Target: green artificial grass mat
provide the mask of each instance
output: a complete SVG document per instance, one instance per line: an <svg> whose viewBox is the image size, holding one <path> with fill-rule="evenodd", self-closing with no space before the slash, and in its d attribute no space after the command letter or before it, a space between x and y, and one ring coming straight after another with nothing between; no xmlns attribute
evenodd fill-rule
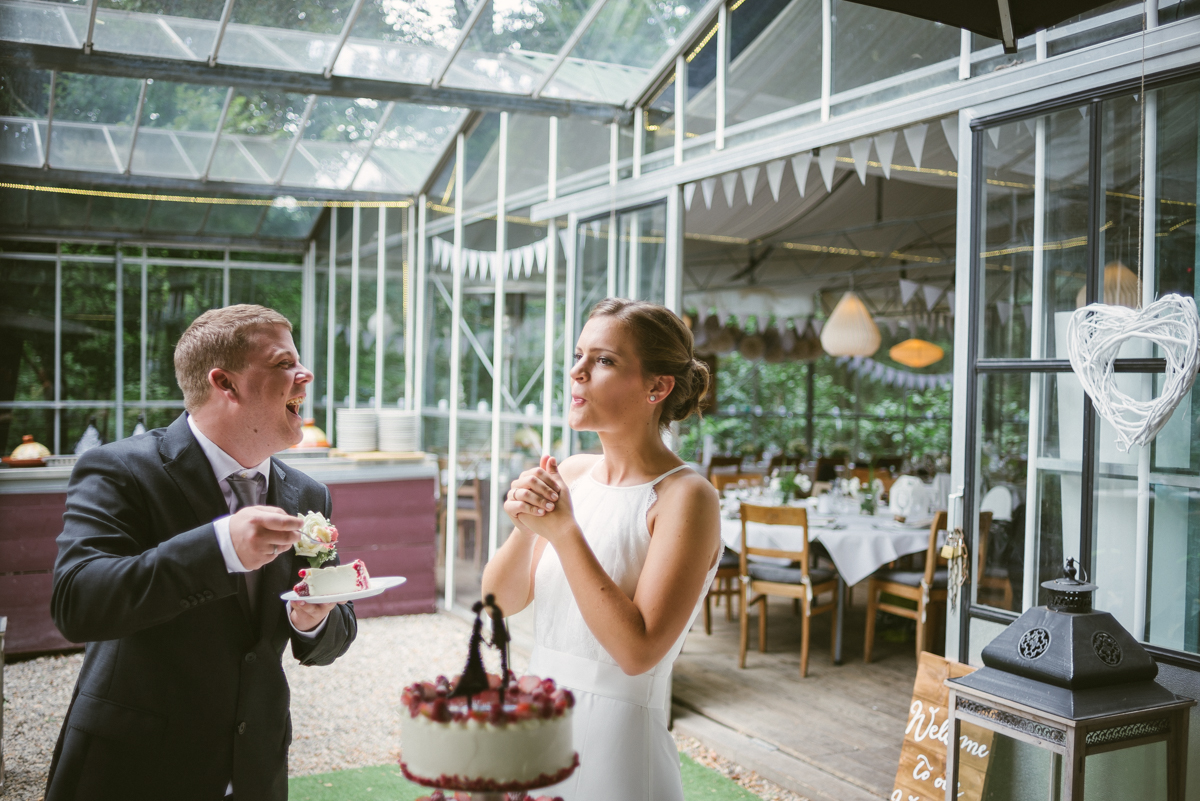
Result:
<svg viewBox="0 0 1200 801"><path fill-rule="evenodd" d="M412 801L429 793L428 789L408 782L401 773L398 766L385 765L291 778L289 782L289 801L368 801L373 798L382 801ZM686 755L681 755L681 774L686 801L756 801L757 797L721 774L697 763Z"/></svg>

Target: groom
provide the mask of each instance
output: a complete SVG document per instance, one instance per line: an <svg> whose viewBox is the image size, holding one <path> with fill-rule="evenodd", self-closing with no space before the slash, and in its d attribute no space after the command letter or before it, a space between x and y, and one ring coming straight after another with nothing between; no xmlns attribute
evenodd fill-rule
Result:
<svg viewBox="0 0 1200 801"><path fill-rule="evenodd" d="M331 516L327 488L271 456L301 440L300 404L314 375L299 363L288 320L269 308L241 305L205 312L185 331L175 349L175 369L187 411L167 427L84 453L72 472L54 576L52 614L67 639L87 643L84 662L55 750L45 798L199 801L287 799L287 751L292 738L288 685L280 663L286 644L303 665L327 665L346 652L358 629L352 605L288 603L280 599L308 563L294 554L300 523L295 514L315 510Z"/></svg>

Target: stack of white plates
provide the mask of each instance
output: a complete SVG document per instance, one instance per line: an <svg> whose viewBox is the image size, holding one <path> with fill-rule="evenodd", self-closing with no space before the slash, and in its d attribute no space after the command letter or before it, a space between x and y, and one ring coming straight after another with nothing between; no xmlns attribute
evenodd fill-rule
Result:
<svg viewBox="0 0 1200 801"><path fill-rule="evenodd" d="M377 450L377 411L373 409L344 409L337 409L336 447L345 452L368 452Z"/></svg>
<svg viewBox="0 0 1200 801"><path fill-rule="evenodd" d="M378 411L378 443L380 451L389 452L410 452L419 450L417 420L416 411L400 410L391 409Z"/></svg>

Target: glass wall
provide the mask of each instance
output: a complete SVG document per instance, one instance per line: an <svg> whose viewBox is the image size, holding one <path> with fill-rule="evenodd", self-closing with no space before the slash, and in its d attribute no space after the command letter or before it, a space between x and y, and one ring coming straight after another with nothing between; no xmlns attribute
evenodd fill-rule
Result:
<svg viewBox="0 0 1200 801"><path fill-rule="evenodd" d="M976 133L975 146L982 159L984 182L976 188L982 235L976 258L975 326L978 342L974 358L975 457L972 464L974 509L994 513L974 587L975 604L1014 613L1046 601L1040 582L1057 577L1065 557L1079 558L1091 580L1100 586L1093 601L1146 643L1173 651L1200 652L1200 614L1194 601L1200 582L1200 407L1192 390L1152 442L1126 450L1118 445L1115 428L1098 415L1067 360L1068 324L1076 310L1092 302L1141 309L1167 293L1195 297L1200 251L1194 219L1198 201L1197 154L1200 143L1200 80L1161 85L1141 95L1123 94L1038 116L993 125ZM1148 400L1162 391L1164 361L1158 347L1137 338L1126 341L1118 355L1117 389L1136 399Z"/></svg>
<svg viewBox="0 0 1200 801"><path fill-rule="evenodd" d="M0 385L0 446L7 455L27 433L56 453L69 453L92 421L105 442L128 436L141 416L147 427L166 425L183 410L182 394L174 378L173 347L186 327L203 311L235 303L258 303L274 307L293 321L295 338L300 346L304 257L300 252L284 253L184 250L145 246L31 242L3 239L0 243L0 285L3 297Z"/></svg>

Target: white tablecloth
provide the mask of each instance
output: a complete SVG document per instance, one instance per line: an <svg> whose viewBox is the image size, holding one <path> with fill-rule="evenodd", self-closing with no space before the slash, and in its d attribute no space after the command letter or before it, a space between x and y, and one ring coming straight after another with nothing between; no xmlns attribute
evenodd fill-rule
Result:
<svg viewBox="0 0 1200 801"><path fill-rule="evenodd" d="M889 516L844 515L829 517L809 514L809 539L823 544L847 585L851 586L867 578L879 568L907 554L925 551L928 545L929 523L919 527L895 522ZM803 541L803 531L800 527L749 523L747 530L749 546L787 550L801 550ZM722 519L722 539L731 550L741 551L741 521L734 519ZM944 532L938 536L944 539Z"/></svg>

